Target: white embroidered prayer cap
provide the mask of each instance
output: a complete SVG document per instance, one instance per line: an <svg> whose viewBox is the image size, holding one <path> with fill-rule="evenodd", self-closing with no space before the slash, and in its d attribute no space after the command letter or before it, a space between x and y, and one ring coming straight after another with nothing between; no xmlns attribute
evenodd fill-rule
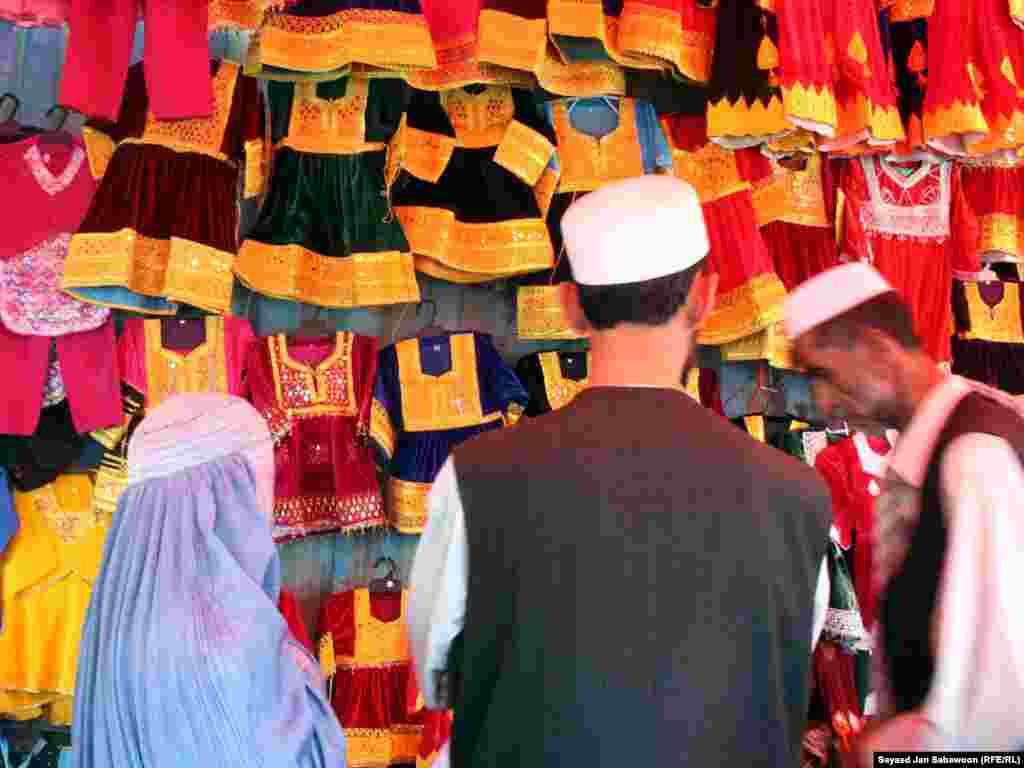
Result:
<svg viewBox="0 0 1024 768"><path fill-rule="evenodd" d="M561 221L563 239L576 284L602 286L642 282L681 272L701 262L709 252L709 241L699 200L694 189L684 181L669 176L647 175L609 184L580 198L569 207Z"/></svg>
<svg viewBox="0 0 1024 768"><path fill-rule="evenodd" d="M784 305L784 319L786 332L790 339L795 339L813 329L878 296L894 290L879 272L865 262L854 262L829 269L800 285L789 294Z"/></svg>

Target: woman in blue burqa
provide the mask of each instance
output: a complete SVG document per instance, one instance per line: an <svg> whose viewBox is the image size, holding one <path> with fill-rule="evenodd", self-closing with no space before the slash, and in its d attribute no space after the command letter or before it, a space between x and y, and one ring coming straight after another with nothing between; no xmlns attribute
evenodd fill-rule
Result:
<svg viewBox="0 0 1024 768"><path fill-rule="evenodd" d="M342 730L326 699L318 664L292 637L277 607L281 566L271 538L274 469L271 436L260 414L242 399L197 393L171 399L149 414L130 441L128 457L129 483L118 504L83 632L74 711L73 764L78 768L238 768L345 767L345 744Z"/></svg>

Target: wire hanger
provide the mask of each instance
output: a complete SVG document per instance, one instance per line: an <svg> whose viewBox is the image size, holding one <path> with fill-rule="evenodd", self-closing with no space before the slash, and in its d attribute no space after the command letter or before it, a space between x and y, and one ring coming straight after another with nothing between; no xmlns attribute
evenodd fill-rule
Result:
<svg viewBox="0 0 1024 768"><path fill-rule="evenodd" d="M402 586L397 574L398 567L395 561L391 558L386 556L378 558L373 567L374 573L382 565L386 564L389 567L385 577L375 578L370 581L369 590L372 593L392 594L401 592Z"/></svg>
<svg viewBox="0 0 1024 768"><path fill-rule="evenodd" d="M10 136L18 134L22 132L22 126L14 119L20 107L20 99L12 93L8 92L0 96L0 105L4 104L8 101L12 101L12 107L10 112L4 120L0 124L0 136Z"/></svg>

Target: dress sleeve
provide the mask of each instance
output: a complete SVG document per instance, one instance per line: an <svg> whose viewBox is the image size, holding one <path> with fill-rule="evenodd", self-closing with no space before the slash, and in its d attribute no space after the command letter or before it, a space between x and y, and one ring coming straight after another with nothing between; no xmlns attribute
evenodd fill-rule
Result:
<svg viewBox="0 0 1024 768"><path fill-rule="evenodd" d="M394 346L386 348L379 353L370 414L370 440L378 455L379 464L385 465L389 463L394 454L398 431L400 427L399 408L400 399L397 390L397 367Z"/></svg>
<svg viewBox="0 0 1024 768"><path fill-rule="evenodd" d="M250 343L246 356L244 384L245 397L259 411L266 421L275 445L279 444L290 433L292 425L289 417L277 402L275 386L270 361L267 340L257 338Z"/></svg>
<svg viewBox="0 0 1024 768"><path fill-rule="evenodd" d="M968 203L962 179L962 166L955 164L951 172L951 193L952 198L951 227L954 240L953 262L952 267L954 272L968 275L981 271L980 250L980 231L978 219Z"/></svg>
<svg viewBox="0 0 1024 768"><path fill-rule="evenodd" d="M529 395L514 372L501 358L490 337L477 334L476 339L479 371L481 371L486 393L482 392L485 413L492 412L496 409L502 411L506 426L514 425L522 415L529 402Z"/></svg>
<svg viewBox="0 0 1024 768"><path fill-rule="evenodd" d="M839 257L841 262L872 261L862 216L863 211L868 204L868 194L860 161L856 159L841 160L839 168L839 186L843 194L843 207L836 214L841 217L841 235L839 241Z"/></svg>
<svg viewBox="0 0 1024 768"><path fill-rule="evenodd" d="M354 358L359 361L358 375L360 380L357 391L358 403L358 422L357 433L365 438L369 436L371 429L371 423L378 362L378 340L374 337L362 336L356 337L360 348L359 355Z"/></svg>
<svg viewBox="0 0 1024 768"><path fill-rule="evenodd" d="M540 181L554 154L554 133L550 124L543 119L531 93L517 89L512 90L515 106L515 118L510 124L494 156L494 162L514 174L531 187L536 187Z"/></svg>
<svg viewBox="0 0 1024 768"><path fill-rule="evenodd" d="M100 119L87 119L82 128L82 133L92 174L97 181L102 178L117 146L118 142L128 138L138 138L143 135L148 109L148 100L143 69L140 63L129 68L126 79L124 95L116 123Z"/></svg>
<svg viewBox="0 0 1024 768"><path fill-rule="evenodd" d="M240 73L236 82L231 114L228 123L225 152L241 164L243 180L243 196L248 199L261 195L265 188L271 147L268 136L265 104L258 80Z"/></svg>
<svg viewBox="0 0 1024 768"><path fill-rule="evenodd" d="M389 145L387 169L387 177L390 185L397 177L399 171L404 170L413 176L429 183L436 183L446 169L456 145L454 130L442 104L438 93L421 91L415 91L410 97L406 113Z"/></svg>
<svg viewBox="0 0 1024 768"><path fill-rule="evenodd" d="M125 320L122 333L117 342L117 351L122 381L138 391L144 396L148 396L146 374L144 320L137 318L130 318Z"/></svg>

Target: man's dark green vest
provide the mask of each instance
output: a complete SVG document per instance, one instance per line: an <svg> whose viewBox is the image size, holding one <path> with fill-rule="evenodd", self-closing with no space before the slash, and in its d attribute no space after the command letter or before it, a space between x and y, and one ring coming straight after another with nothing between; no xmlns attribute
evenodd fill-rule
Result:
<svg viewBox="0 0 1024 768"><path fill-rule="evenodd" d="M456 449L454 462L468 533L469 584L465 627L450 656L456 705L451 759L454 768L518 767L797 766L808 701L813 599L831 521L826 489L810 468L752 440L678 391L593 387L562 410L478 438Z"/></svg>

